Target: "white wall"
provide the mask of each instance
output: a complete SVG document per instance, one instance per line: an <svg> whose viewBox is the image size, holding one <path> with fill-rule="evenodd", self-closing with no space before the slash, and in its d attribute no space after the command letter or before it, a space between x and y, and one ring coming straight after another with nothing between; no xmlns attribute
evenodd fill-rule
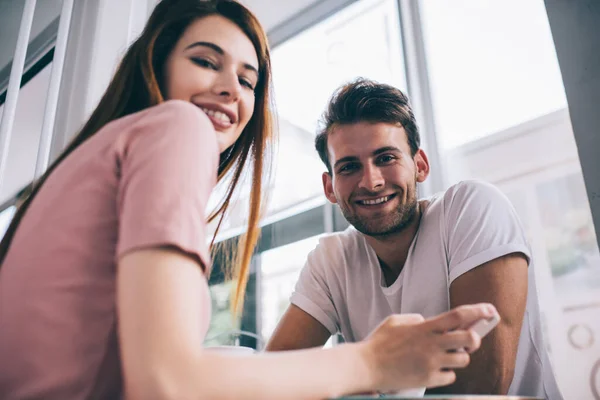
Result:
<svg viewBox="0 0 600 400"><path fill-rule="evenodd" d="M241 0L241 3L247 6L257 17L261 22L267 32L276 27L276 26L289 19L300 12L316 5L320 1L316 0Z"/></svg>

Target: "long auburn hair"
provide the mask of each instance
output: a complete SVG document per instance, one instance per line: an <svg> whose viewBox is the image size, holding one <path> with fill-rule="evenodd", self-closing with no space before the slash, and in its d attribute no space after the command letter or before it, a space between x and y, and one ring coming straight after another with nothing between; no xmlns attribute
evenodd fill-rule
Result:
<svg viewBox="0 0 600 400"><path fill-rule="evenodd" d="M241 180L247 164L252 164L252 181L250 193L247 232L238 243L238 251L231 257L226 269L226 277L237 279L232 305L234 312L239 311L243 303L251 259L260 231L258 224L261 217L264 179L267 174L272 147L273 133L273 119L271 111L270 89L271 73L270 57L266 34L255 16L246 8L234 0L161 0L155 8L139 38L129 47L101 100L83 127L66 148L32 187L27 198L22 199L13 219L0 243L0 267L5 257L18 226L32 200L53 170L70 154L109 122L158 104L165 101L162 92L165 62L179 39L190 24L201 18L212 15L219 15L235 23L253 43L259 62L259 77L255 90L255 106L253 115L237 141L221 155L218 173L218 181L228 175L231 179L224 196L208 218L208 223L216 220L217 226L210 247L215 250L214 242L226 212L232 203L234 192Z"/></svg>

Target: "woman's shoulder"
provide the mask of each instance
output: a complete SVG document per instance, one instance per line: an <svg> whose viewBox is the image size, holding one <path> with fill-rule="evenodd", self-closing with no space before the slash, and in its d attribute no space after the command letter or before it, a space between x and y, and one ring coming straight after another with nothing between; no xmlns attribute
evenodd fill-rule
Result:
<svg viewBox="0 0 600 400"><path fill-rule="evenodd" d="M150 128L157 126L163 128L165 124L174 127L179 125L180 130L186 130L181 128L190 127L197 131L198 128L207 128L213 131L213 127L205 113L192 103L181 100L169 100L148 108L130 116L132 123L141 123Z"/></svg>
<svg viewBox="0 0 600 400"><path fill-rule="evenodd" d="M192 103L182 100L167 100L149 108L143 111L148 115L154 115L175 114L178 116L185 118L196 119L200 118L205 115L203 111Z"/></svg>
<svg viewBox="0 0 600 400"><path fill-rule="evenodd" d="M212 124L204 112L191 103L180 100L169 100L122 118L115 125L120 133L117 147L127 148L134 142L146 141L157 142L166 142L174 144L181 141L193 146L199 145L204 148L210 148L214 147L214 151L218 152L216 133Z"/></svg>

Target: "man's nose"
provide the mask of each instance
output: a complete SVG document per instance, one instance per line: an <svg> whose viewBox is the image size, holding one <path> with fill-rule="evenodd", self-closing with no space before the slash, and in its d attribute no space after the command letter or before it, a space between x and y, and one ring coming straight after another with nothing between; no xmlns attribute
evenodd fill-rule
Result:
<svg viewBox="0 0 600 400"><path fill-rule="evenodd" d="M384 179L380 169L375 166L370 165L363 167L363 174L360 183L360 187L370 191L378 190L384 187Z"/></svg>

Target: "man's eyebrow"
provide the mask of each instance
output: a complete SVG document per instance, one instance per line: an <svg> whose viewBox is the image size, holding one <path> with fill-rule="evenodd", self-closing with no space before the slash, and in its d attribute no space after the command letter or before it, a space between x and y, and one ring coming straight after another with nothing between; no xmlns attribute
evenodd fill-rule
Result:
<svg viewBox="0 0 600 400"><path fill-rule="evenodd" d="M386 146L375 150L372 154L374 155L378 155L389 151L402 153L402 151L400 148L393 146Z"/></svg>
<svg viewBox="0 0 600 400"><path fill-rule="evenodd" d="M339 165L343 163L353 161L357 161L359 160L358 157L354 156L347 156L339 159L335 162L334 167L335 168Z"/></svg>
<svg viewBox="0 0 600 400"><path fill-rule="evenodd" d="M194 47L206 47L211 49L221 55L225 55L225 51L219 46L211 42L200 41L192 43L185 48L187 50ZM252 65L247 63L244 63L243 65L245 69L249 70L253 72L257 75L259 75L258 69Z"/></svg>
<svg viewBox="0 0 600 400"><path fill-rule="evenodd" d="M373 151L372 155L375 156L389 151L402 153L402 150L400 148L393 146L387 146L380 148ZM359 161L359 158L355 156L347 156L339 159L335 162L334 167L334 168L338 166L340 164L347 162L355 161Z"/></svg>

